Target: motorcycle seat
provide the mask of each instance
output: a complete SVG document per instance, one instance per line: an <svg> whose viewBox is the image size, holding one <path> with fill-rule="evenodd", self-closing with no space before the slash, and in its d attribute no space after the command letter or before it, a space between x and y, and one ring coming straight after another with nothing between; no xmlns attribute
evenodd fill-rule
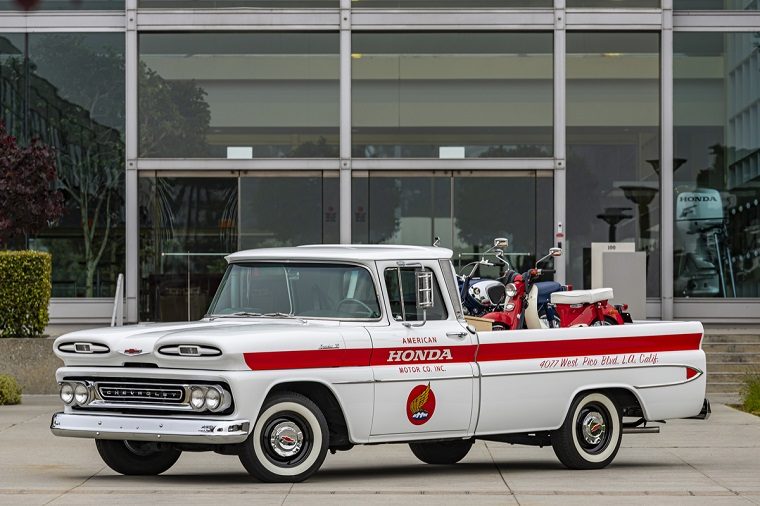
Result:
<svg viewBox="0 0 760 506"><path fill-rule="evenodd" d="M597 289L556 292L551 294L551 304L582 304L586 303L590 304L614 298L612 288L599 288Z"/></svg>
<svg viewBox="0 0 760 506"><path fill-rule="evenodd" d="M539 305L546 304L550 299L550 295L555 292L563 290L563 287L560 283L551 281L547 281L543 282L538 282L534 285L537 290L537 302Z"/></svg>

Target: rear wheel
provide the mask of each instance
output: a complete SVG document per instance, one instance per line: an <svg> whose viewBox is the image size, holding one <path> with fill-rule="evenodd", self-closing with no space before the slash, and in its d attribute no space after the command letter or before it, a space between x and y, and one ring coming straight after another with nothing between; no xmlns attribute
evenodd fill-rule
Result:
<svg viewBox="0 0 760 506"><path fill-rule="evenodd" d="M113 470L123 475L159 475L173 466L181 455L181 451L163 443L132 441L106 440L96 439L96 447L103 461Z"/></svg>
<svg viewBox="0 0 760 506"><path fill-rule="evenodd" d="M622 436L622 425L620 413L613 401L603 393L585 393L578 396L573 403L562 426L551 434L552 446L559 460L567 467L571 469L600 469L606 467L615 457L620 447Z"/></svg>
<svg viewBox="0 0 760 506"><path fill-rule="evenodd" d="M603 326L618 325L618 322L614 318L609 316L605 316L603 320L596 320L592 322L590 326Z"/></svg>
<svg viewBox="0 0 760 506"><path fill-rule="evenodd" d="M305 480L317 471L325 459L329 444L329 433L325 416L316 404L308 398L300 394L291 392L283 392L272 397L266 401L252 432L243 444L243 449L240 454L240 460L249 473L263 482L297 482Z"/></svg>
<svg viewBox="0 0 760 506"><path fill-rule="evenodd" d="M464 458L470 450L474 442L471 438L470 440L462 440L435 442L409 443L412 452L418 459L427 464L448 465L455 464Z"/></svg>

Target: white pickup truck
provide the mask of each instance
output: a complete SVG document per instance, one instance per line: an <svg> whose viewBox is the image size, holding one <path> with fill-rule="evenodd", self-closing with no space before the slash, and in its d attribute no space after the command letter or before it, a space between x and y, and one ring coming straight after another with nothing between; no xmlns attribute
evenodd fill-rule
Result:
<svg viewBox="0 0 760 506"><path fill-rule="evenodd" d="M93 438L105 463L119 473L148 475L166 472L184 451L210 451L237 456L251 475L268 482L305 480L319 469L328 452L347 450L358 444L407 442L415 456L429 464L453 464L464 458L476 439L531 445L551 445L560 461L570 469L597 469L608 465L616 456L623 433L657 432L648 422L676 418L706 418L710 412L705 396L705 355L701 348L703 329L699 322L636 323L617 326L478 332L466 322L460 302L449 249L433 247L345 245L263 249L234 253L207 315L197 322L149 324L81 331L58 337L53 347L65 364L56 375L65 409L52 417L51 431L58 436Z"/></svg>

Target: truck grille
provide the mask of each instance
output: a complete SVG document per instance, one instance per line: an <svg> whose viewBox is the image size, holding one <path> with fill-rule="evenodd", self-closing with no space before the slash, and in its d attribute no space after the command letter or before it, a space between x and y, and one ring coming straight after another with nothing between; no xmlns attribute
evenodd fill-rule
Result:
<svg viewBox="0 0 760 506"><path fill-rule="evenodd" d="M182 404L185 399L186 393L185 388L181 385L159 384L125 383L117 383L97 383L97 390L102 400L106 401L122 403L153 404Z"/></svg>

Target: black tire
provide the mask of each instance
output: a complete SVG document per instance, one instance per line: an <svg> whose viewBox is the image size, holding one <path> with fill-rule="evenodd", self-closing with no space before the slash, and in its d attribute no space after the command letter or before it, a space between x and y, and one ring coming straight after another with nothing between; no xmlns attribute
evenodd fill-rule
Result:
<svg viewBox="0 0 760 506"><path fill-rule="evenodd" d="M251 475L263 482L299 482L307 479L319 469L325 459L329 445L329 435L328 426L324 415L318 406L308 398L300 394L291 392L283 392L270 397L263 405L260 414L248 439L244 442L240 456L241 463Z"/></svg>
<svg viewBox="0 0 760 506"><path fill-rule="evenodd" d="M467 440L462 440L435 442L408 443L413 454L424 463L438 465L450 465L455 464L462 460L469 452L473 444L474 440L471 439Z"/></svg>
<svg viewBox="0 0 760 506"><path fill-rule="evenodd" d="M620 447L622 436L622 422L620 412L614 403L607 395L598 392L582 393L573 402L562 426L551 434L552 447L559 460L567 467L571 469L601 469L610 464L615 457Z"/></svg>
<svg viewBox="0 0 760 506"><path fill-rule="evenodd" d="M96 447L102 459L112 470L124 475L159 475L173 466L181 455L181 451L164 443L132 441L108 440L96 439Z"/></svg>

